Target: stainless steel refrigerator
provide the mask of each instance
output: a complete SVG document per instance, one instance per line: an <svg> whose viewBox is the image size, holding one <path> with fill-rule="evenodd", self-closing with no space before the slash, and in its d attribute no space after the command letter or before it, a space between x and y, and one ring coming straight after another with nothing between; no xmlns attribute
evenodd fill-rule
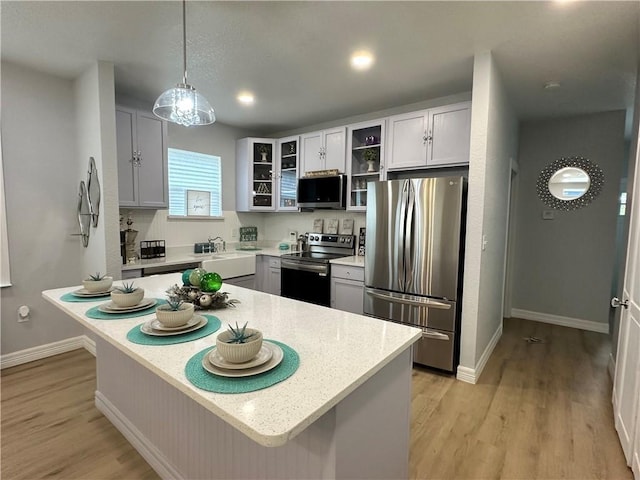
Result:
<svg viewBox="0 0 640 480"><path fill-rule="evenodd" d="M414 362L452 372L457 368L459 356L460 315L462 289L463 243L466 206L466 180L462 177L442 177L369 182L367 191L365 282L364 312L368 315L421 328L424 336L414 346Z"/></svg>

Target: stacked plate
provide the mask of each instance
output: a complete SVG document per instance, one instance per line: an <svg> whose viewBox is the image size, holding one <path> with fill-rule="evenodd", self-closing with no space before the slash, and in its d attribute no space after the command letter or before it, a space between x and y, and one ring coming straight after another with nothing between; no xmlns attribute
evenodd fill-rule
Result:
<svg viewBox="0 0 640 480"><path fill-rule="evenodd" d="M157 301L155 298L144 298L141 302L136 305L128 307L123 307L117 306L112 300L106 303L99 306L98 310L104 313L113 314L118 314L136 312L150 308L156 305Z"/></svg>
<svg viewBox="0 0 640 480"><path fill-rule="evenodd" d="M168 336L179 335L195 331L200 329L207 325L208 321L206 317L199 315L194 315L185 325L174 327L167 327L161 324L157 319L153 319L141 325L140 328L141 332L147 335L156 336Z"/></svg>
<svg viewBox="0 0 640 480"><path fill-rule="evenodd" d="M99 292L91 292L84 288L79 288L81 289L71 292L72 295L80 298L97 298L102 297L109 296L113 288L109 288L108 290Z"/></svg>
<svg viewBox="0 0 640 480"><path fill-rule="evenodd" d="M208 354L203 357L202 365L205 370L215 375L227 377L245 377L255 375L266 372L274 368L280 364L284 357L284 353L281 347L273 343L267 341L263 341L262 347L258 354L250 361L238 364L228 362L218 354L218 350L214 347Z"/></svg>

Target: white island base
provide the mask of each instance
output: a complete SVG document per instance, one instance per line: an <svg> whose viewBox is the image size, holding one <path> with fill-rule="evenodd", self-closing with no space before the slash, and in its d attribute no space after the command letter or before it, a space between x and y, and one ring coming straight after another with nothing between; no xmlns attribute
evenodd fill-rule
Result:
<svg viewBox="0 0 640 480"><path fill-rule="evenodd" d="M268 447L260 445L103 339L96 338L98 388L95 399L97 408L115 425L163 479L173 479L278 479L282 478L299 479L397 479L408 478L412 356L408 348L300 433L282 446ZM281 411L280 415L287 416L289 411ZM292 412L299 406L289 405Z"/></svg>

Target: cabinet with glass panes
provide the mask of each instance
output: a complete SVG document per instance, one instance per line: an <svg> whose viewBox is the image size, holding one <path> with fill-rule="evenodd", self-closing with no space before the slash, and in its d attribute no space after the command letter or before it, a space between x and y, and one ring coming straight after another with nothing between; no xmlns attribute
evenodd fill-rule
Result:
<svg viewBox="0 0 640 480"><path fill-rule="evenodd" d="M275 139L245 138L237 141L236 150L236 177L237 182L236 197L236 211L273 211L275 207L274 197L275 193L275 179L274 170L275 166L276 144Z"/></svg>
<svg viewBox="0 0 640 480"><path fill-rule="evenodd" d="M348 159L347 163L349 179L348 186L348 201L347 210L366 210L367 202L367 183L383 179L384 163L384 149L385 119L380 119L347 126L348 147Z"/></svg>
<svg viewBox="0 0 640 480"><path fill-rule="evenodd" d="M277 155L278 161L277 184L278 188L277 197L277 211L297 211L297 190L299 159L298 142L298 136L280 139L278 142L278 150Z"/></svg>

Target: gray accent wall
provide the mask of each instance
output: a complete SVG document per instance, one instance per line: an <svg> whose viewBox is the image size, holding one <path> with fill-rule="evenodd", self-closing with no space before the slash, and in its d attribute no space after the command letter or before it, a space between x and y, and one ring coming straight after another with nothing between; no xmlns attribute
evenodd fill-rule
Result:
<svg viewBox="0 0 640 480"><path fill-rule="evenodd" d="M41 297L42 290L78 284L81 277L81 243L78 237L72 237L78 230L76 207L79 180L76 152L76 124L73 82L33 71L10 63L2 62L2 142L12 286L1 289L1 353L5 354L81 335L85 331L80 325L52 306ZM17 323L17 308L22 305L30 306L31 314L29 322Z"/></svg>
<svg viewBox="0 0 640 480"><path fill-rule="evenodd" d="M513 285L513 308L534 312L606 324L609 316L609 302L616 248L615 244L619 186L623 171L625 111L614 111L595 114L545 120L524 122L521 127L519 159L519 179ZM560 157L583 156L598 164L604 173L605 182L600 196L585 208L567 212L554 210L554 220L542 220L543 210L551 210L539 200L536 193L536 181L540 172L546 165Z"/></svg>

